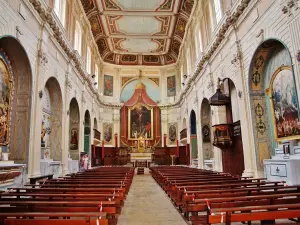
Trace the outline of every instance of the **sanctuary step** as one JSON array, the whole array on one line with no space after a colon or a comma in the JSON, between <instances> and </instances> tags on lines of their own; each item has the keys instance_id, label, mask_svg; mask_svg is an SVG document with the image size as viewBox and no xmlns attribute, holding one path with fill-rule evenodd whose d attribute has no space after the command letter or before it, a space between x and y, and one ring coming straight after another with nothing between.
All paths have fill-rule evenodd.
<instances>
[{"instance_id":1,"label":"sanctuary step","mask_svg":"<svg viewBox=\"0 0 300 225\"><path fill-rule=\"evenodd\" d=\"M142 167L138 167L137 170L137 175L145 174L144 173L144 168Z\"/></svg>"}]
</instances>

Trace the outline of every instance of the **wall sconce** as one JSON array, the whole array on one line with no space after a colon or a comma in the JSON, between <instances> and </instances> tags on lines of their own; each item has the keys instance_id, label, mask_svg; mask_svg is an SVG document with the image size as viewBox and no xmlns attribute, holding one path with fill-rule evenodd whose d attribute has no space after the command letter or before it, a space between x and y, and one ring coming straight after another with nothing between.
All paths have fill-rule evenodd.
<instances>
[{"instance_id":1,"label":"wall sconce","mask_svg":"<svg viewBox=\"0 0 300 225\"><path fill-rule=\"evenodd\" d=\"M94 74L90 76L93 78L95 78L97 76Z\"/></svg>"},{"instance_id":2,"label":"wall sconce","mask_svg":"<svg viewBox=\"0 0 300 225\"><path fill-rule=\"evenodd\" d=\"M39 91L39 97L42 98L43 96L43 91L41 91L43 90Z\"/></svg>"},{"instance_id":3,"label":"wall sconce","mask_svg":"<svg viewBox=\"0 0 300 225\"><path fill-rule=\"evenodd\" d=\"M238 92L238 97L241 98L242 96L242 91L240 89Z\"/></svg>"}]
</instances>

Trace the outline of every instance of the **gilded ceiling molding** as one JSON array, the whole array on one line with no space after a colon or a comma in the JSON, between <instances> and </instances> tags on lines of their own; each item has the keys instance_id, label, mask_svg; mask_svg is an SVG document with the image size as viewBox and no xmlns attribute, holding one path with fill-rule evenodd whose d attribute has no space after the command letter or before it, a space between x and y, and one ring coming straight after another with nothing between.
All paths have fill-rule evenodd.
<instances>
[{"instance_id":1,"label":"gilded ceiling molding","mask_svg":"<svg viewBox=\"0 0 300 225\"><path fill-rule=\"evenodd\" d=\"M145 19L150 19L154 18L159 21L160 31L151 34L147 33L144 35L129 32L128 34L120 29L120 21L128 20L129 16L127 15L135 16L138 10L131 10L125 7L125 10L120 6L116 0L101 0L103 11L100 12L95 3L96 0L80 0L91 25L94 38L97 43L99 53L103 61L111 64L122 65L146 65L157 66L175 64L178 59L181 44L184 37L187 23L192 13L195 0L165 0L155 9L146 11L149 16L142 17ZM160 42L161 46L154 50L152 49L146 52L138 53L134 51L129 51L123 47L122 42L129 40L139 39L147 39L156 43L160 39L164 40ZM154 13L159 11L168 13L173 11L174 15L158 15ZM99 27L103 26L107 26L106 33L100 35ZM174 5L179 1L179 9L174 9ZM126 15L122 15L123 11L126 11ZM129 28L130 31L136 30L133 28ZM94 13L96 9L99 13ZM98 17L98 20L97 20L93 17ZM120 11L120 15L116 14ZM172 31L168 30L172 27ZM173 24L175 20L175 26ZM143 12L143 10L138 11Z\"/></svg>"}]
</instances>

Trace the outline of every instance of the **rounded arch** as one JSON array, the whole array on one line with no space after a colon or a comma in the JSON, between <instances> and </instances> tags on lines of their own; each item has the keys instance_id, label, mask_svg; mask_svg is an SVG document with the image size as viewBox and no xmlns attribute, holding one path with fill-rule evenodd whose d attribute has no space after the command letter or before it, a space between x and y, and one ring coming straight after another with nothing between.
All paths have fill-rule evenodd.
<instances>
[{"instance_id":1,"label":"rounded arch","mask_svg":"<svg viewBox=\"0 0 300 225\"><path fill-rule=\"evenodd\" d=\"M89 110L87 110L85 111L84 120L84 152L88 154L89 154L90 145L91 143L90 144L91 127L91 118Z\"/></svg>"},{"instance_id":2,"label":"rounded arch","mask_svg":"<svg viewBox=\"0 0 300 225\"><path fill-rule=\"evenodd\" d=\"M50 152L50 156L54 160L60 161L62 156L62 110L63 106L61 89L58 80L54 77L50 77L46 82L44 88L43 94L42 125L42 130L41 147L49 148Z\"/></svg>"},{"instance_id":3,"label":"rounded arch","mask_svg":"<svg viewBox=\"0 0 300 225\"><path fill-rule=\"evenodd\" d=\"M198 156L197 138L197 123L196 114L194 110L192 110L190 114L190 135L191 153L192 153L191 155L192 159L196 159Z\"/></svg>"},{"instance_id":4,"label":"rounded arch","mask_svg":"<svg viewBox=\"0 0 300 225\"><path fill-rule=\"evenodd\" d=\"M270 158L273 153L274 155L274 150L278 145L279 141L296 139L300 139L296 133L300 133L294 126L289 133L284 132L280 138L277 134L286 128L286 123L294 124L294 120L299 120L299 112L298 97L296 89L295 78L292 63L292 59L289 50L284 42L273 37L272 39L268 39L259 45L254 54L250 63L248 83L250 103L252 105L251 110L252 123L254 124L253 129L257 169L262 172L263 168L263 160ZM278 78L277 83L279 89L276 88L271 81L274 77ZM288 111L292 111L296 112L296 116L288 116ZM287 95L291 96L292 101L287 100ZM278 69L283 73L277 73Z\"/></svg>"},{"instance_id":5,"label":"rounded arch","mask_svg":"<svg viewBox=\"0 0 300 225\"><path fill-rule=\"evenodd\" d=\"M69 111L69 120L70 118L69 127L69 151L70 157L74 160L78 160L79 158L79 144L80 140L79 136L80 114L79 106L78 102L76 98L72 98L70 102Z\"/></svg>"},{"instance_id":6,"label":"rounded arch","mask_svg":"<svg viewBox=\"0 0 300 225\"><path fill-rule=\"evenodd\" d=\"M23 45L13 36L6 35L1 37L0 38L0 54L2 66L5 65L7 66L2 67L0 76L3 82L2 85L7 85L9 92L5 93L1 91L2 97L5 97L4 101L9 99L9 107L1 107L1 116L6 121L0 129L5 133L1 134L6 141L0 144L9 146L10 155L9 159L19 163L28 163L29 152L30 122L32 98L32 73L30 60ZM10 85L3 79L5 74L9 74L10 80L9 78Z\"/></svg>"}]
</instances>

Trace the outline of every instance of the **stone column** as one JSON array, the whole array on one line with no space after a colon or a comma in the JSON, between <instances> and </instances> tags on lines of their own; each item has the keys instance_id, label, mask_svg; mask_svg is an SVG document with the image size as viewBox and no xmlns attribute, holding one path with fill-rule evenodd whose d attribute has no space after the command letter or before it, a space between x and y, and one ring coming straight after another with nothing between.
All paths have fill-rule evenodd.
<instances>
[{"instance_id":1,"label":"stone column","mask_svg":"<svg viewBox=\"0 0 300 225\"><path fill-rule=\"evenodd\" d=\"M72 87L72 86L69 79L69 72L66 72L65 79L65 84L64 99L64 103L62 118L62 171L63 175L67 174L69 173L68 166L69 147L70 137L69 130L70 116L69 118L70 112L70 105L69 92L71 91Z\"/></svg>"},{"instance_id":2,"label":"stone column","mask_svg":"<svg viewBox=\"0 0 300 225\"><path fill-rule=\"evenodd\" d=\"M33 122L31 126L30 141L29 153L28 166L28 177L40 176L41 174L40 168L41 154L41 125L42 117L43 99L44 81L44 77L46 70L46 65L48 62L47 56L44 49L46 49L47 45L44 45L43 37L45 34L43 33L44 25L42 25L40 29L41 31L41 36L38 42L38 49L36 61L35 73L34 77L36 78L35 86L33 86L33 94L32 92L33 100L32 108L33 113L32 114Z\"/></svg>"}]
</instances>

